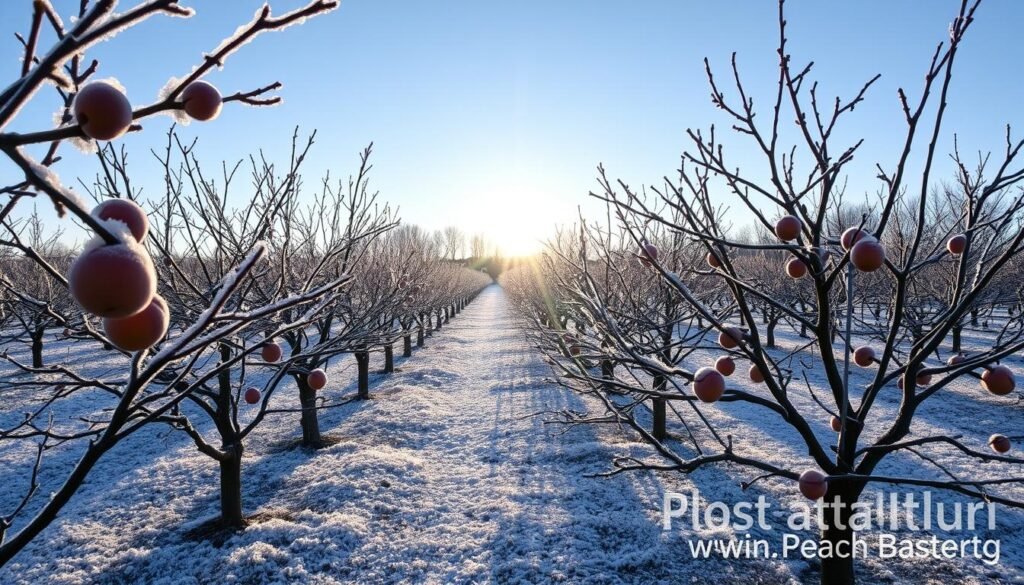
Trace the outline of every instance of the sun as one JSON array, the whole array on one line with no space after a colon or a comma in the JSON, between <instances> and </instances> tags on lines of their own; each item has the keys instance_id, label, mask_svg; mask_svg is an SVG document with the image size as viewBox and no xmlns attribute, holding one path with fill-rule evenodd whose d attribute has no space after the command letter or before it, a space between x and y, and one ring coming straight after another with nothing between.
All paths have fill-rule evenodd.
<instances>
[{"instance_id":1,"label":"sun","mask_svg":"<svg viewBox=\"0 0 1024 585\"><path fill-rule=\"evenodd\" d=\"M499 191L474 206L473 213L463 230L468 234L481 233L502 256L511 257L530 256L542 250L544 241L557 221L554 215L552 207L539 192L526 189L509 189Z\"/></svg>"}]
</instances>

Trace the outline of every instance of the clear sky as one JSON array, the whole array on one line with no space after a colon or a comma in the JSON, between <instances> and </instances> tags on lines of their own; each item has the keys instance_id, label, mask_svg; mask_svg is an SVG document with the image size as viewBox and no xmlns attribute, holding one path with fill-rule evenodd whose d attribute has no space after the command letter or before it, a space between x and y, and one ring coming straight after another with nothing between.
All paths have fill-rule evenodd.
<instances>
[{"instance_id":1,"label":"clear sky","mask_svg":"<svg viewBox=\"0 0 1024 585\"><path fill-rule=\"evenodd\" d=\"M723 68L736 50L748 87L759 104L768 104L773 91L777 27L774 1L474 0L345 0L337 11L294 28L260 37L207 78L228 93L281 80L285 104L273 109L226 108L218 120L181 129L185 137L199 136L202 156L211 165L260 149L284 158L293 126L319 134L306 174L309 180L329 169L336 177L353 171L360 148L375 141L374 184L384 198L401 208L403 220L435 230L454 223L468 233L484 232L509 254L528 252L559 223L573 222L578 204L586 206L598 162L633 185L657 183L677 168L687 128L727 122L709 102L702 57ZM884 76L849 120L844 137L863 135L868 141L850 172L850 191L857 195L874 190L874 162L891 167L903 127L895 90L902 85L915 97L935 44L945 39L958 0L894 0L854 2L794 0L788 3L790 50L797 62L813 59L823 95L848 95L876 72ZM941 149L948 152L956 129L964 151L1001 149L1005 123L1024 127L1023 43L1024 3L1011 0L985 0L961 54ZM90 53L102 62L99 77L118 77L135 104L150 103L171 75L181 75L263 4L252 0L183 0L198 12L191 21L156 16ZM136 182L155 195L161 184L148 150L160 144L171 119L160 116L145 123L146 132L126 138ZM0 66L9 80L17 73L20 46L10 32L27 29L30 0L0 0ZM58 102L43 91L10 129L48 128ZM56 169L65 180L95 173L95 160L68 147ZM754 160L746 139L730 138L735 164ZM298 0L274 0L275 13L304 4ZM0 166L4 185L13 181L14 169L4 160ZM78 1L54 0L57 8L69 15ZM738 224L747 219L734 205Z\"/></svg>"}]
</instances>

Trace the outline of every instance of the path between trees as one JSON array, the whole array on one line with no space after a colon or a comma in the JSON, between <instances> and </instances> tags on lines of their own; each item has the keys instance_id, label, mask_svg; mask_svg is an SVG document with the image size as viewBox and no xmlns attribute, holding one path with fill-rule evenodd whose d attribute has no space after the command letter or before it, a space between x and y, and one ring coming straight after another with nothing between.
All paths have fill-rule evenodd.
<instances>
[{"instance_id":1,"label":"path between trees","mask_svg":"<svg viewBox=\"0 0 1024 585\"><path fill-rule=\"evenodd\" d=\"M243 469L243 498L246 511L262 519L224 541L185 537L197 519L217 513L216 469L187 442L163 429L150 432L111 454L59 521L0 573L0 582L100 583L107 582L208 583L597 583L716 582L727 576L785 583L783 564L693 561L681 531L663 532L659 524L663 490L685 489L685 479L666 487L652 474L631 474L599 479L586 475L608 470L611 456L629 453L633 447L616 430L546 424L546 411L587 409L580 397L551 383L549 370L518 327L502 288L493 284L410 358L397 361L398 372L371 380L371 399L322 412L322 429L338 442L314 453L284 446L298 431L297 422L284 417L250 440Z\"/></svg>"}]
</instances>

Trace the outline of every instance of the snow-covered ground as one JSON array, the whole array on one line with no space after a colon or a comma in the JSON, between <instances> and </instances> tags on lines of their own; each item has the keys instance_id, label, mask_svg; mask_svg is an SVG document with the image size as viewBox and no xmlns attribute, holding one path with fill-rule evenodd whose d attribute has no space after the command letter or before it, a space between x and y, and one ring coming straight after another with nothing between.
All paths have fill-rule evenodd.
<instances>
[{"instance_id":1,"label":"snow-covered ground","mask_svg":"<svg viewBox=\"0 0 1024 585\"><path fill-rule=\"evenodd\" d=\"M410 359L397 359L398 373L371 379L372 399L321 413L321 428L337 442L314 452L289 447L299 430L292 414L270 420L248 439L243 474L243 505L258 518L245 530L225 538L197 539L185 534L199 521L217 513L217 467L183 436L156 425L132 437L107 455L55 523L0 572L0 583L719 583L802 583L814 579L813 563L796 559L722 560L693 558L689 546L694 540L730 533L691 530L679 522L670 532L660 529L663 493L698 488L705 497L731 502L767 496L777 511L801 504L790 482L764 482L743 493L737 484L752 477L748 471L724 467L702 470L693 475L636 473L594 478L618 455L650 456L648 449L612 425L561 427L548 412L567 409L600 413L596 404L550 382L550 373L519 328L502 289L492 285ZM862 562L859 569L863 582L1024 583L1024 522L1018 513L999 516L1002 563L992 568L978 560ZM775 423L741 423L742 405L729 405L714 416L733 421L732 434L786 457L805 457L789 441L772 438ZM921 413L928 425L990 424L975 418L989 398L953 388L951 402ZM6 508L21 492L26 452L0 452L0 503ZM54 457L43 479L45 493L74 459L73 451ZM351 381L355 373L349 358L330 368L331 379ZM1019 405L1000 421L1022 427ZM349 386L331 391L340 396L353 391Z\"/></svg>"}]
</instances>

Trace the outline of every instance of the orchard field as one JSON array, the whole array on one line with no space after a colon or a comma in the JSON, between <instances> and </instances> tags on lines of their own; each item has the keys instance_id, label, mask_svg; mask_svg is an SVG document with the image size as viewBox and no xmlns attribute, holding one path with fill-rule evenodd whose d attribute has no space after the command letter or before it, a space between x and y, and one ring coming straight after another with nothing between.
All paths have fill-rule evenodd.
<instances>
[{"instance_id":1,"label":"orchard field","mask_svg":"<svg viewBox=\"0 0 1024 585\"><path fill-rule=\"evenodd\" d=\"M565 3L522 28L515 8L454 3L398 9L420 31L460 30L468 48L443 43L407 50L402 17L391 21L396 44L342 57L331 42L357 45L381 6L320 0L255 3L251 20L235 4L168 0L35 0L0 8L15 47L0 100L0 526L0 583L765 583L1024 583L1024 404L1017 381L1024 367L1024 141L1006 124L990 150L969 143L1002 111L977 103L984 76L1006 74L978 61L1024 11L965 0L914 9L942 12L949 28L896 36L901 46L923 39L934 47L913 60L925 75L895 87L887 119L870 105L882 76L822 71L790 37L822 22L800 1L750 9L766 32L755 40L716 34L709 53L759 45L771 58L748 71L736 59L704 59L686 83L706 87L712 108L674 134L685 150L661 178L633 185L598 164L596 178L567 200L531 191L530 142L557 144L555 126L523 121L546 78L527 75L543 60L583 76L597 63L624 72L599 56L618 21ZM510 121L478 104L505 34L517 38ZM597 18L599 42L530 62L530 51L569 30L564 23ZM559 158L539 166L572 168L600 137L588 127ZM680 4L614 8L659 27ZM565 125L601 102L593 94L556 110ZM174 32L194 57L151 57ZM732 15L694 3L690 17L715 19L723 31ZM625 118L653 133L649 107L635 106ZM956 109L963 62L969 64L968 108ZM400 154L416 128L429 137L425 147ZM255 143L278 126L290 129L287 142ZM467 161L421 164L457 147ZM482 170L478 162L495 151L509 157ZM410 84L408 94L379 89L380 82ZM434 88L453 104L439 109Z\"/></svg>"}]
</instances>

